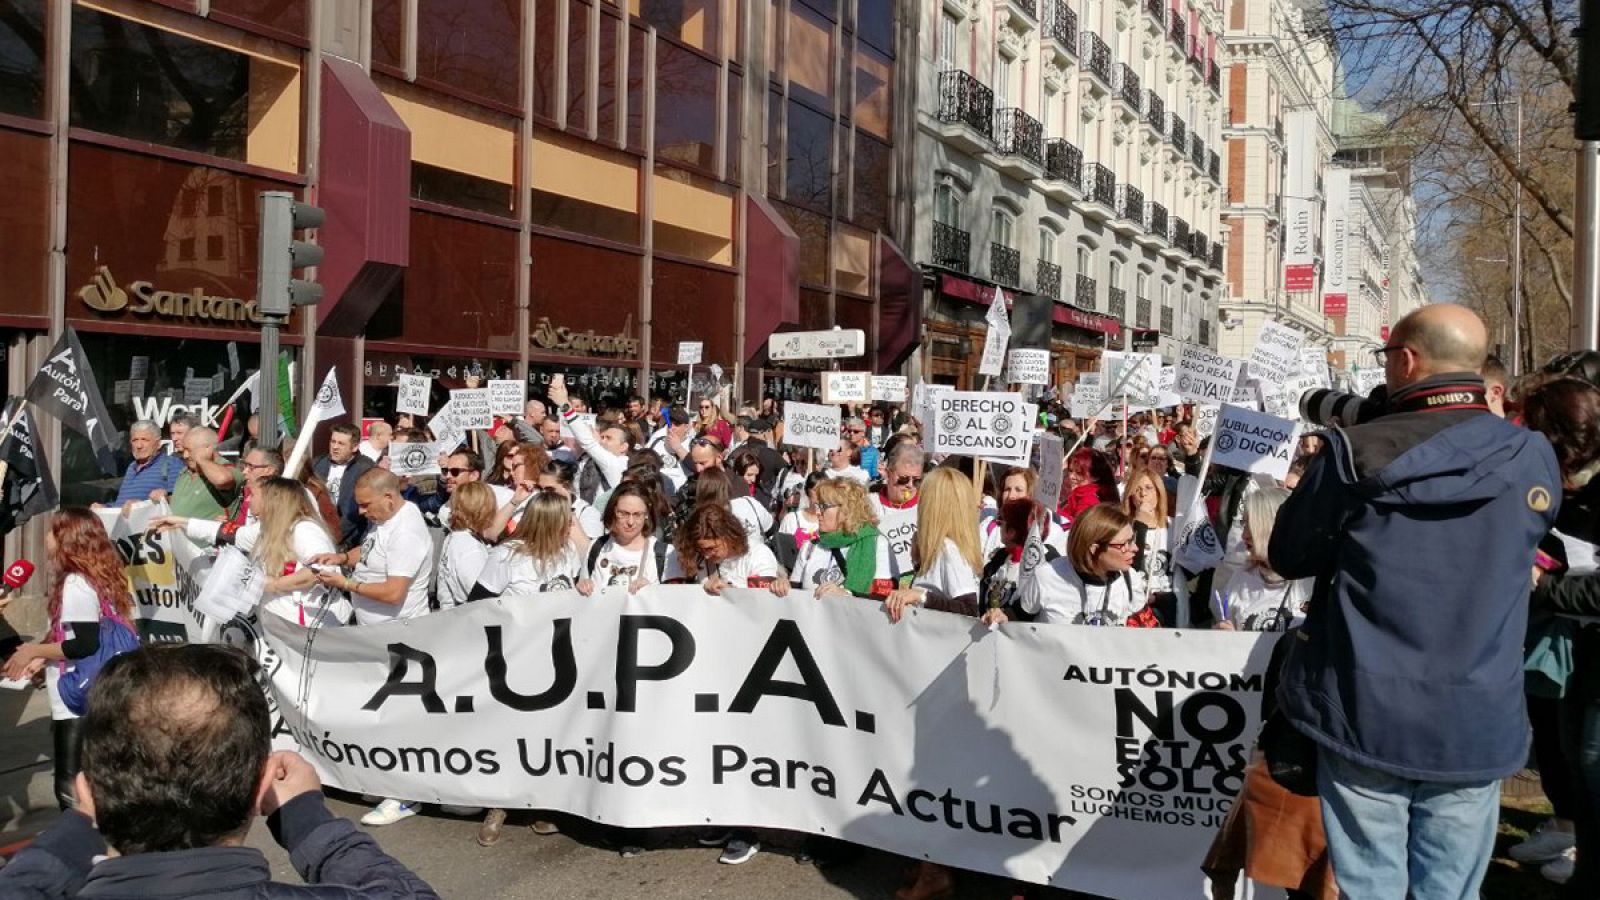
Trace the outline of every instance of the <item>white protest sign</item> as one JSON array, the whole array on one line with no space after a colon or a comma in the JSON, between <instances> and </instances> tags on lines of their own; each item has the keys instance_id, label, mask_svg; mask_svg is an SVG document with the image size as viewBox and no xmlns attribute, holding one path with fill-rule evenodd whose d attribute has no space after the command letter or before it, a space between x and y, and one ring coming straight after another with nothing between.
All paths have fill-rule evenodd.
<instances>
[{"instance_id":1,"label":"white protest sign","mask_svg":"<svg viewBox=\"0 0 1600 900\"><path fill-rule=\"evenodd\" d=\"M870 374L866 372L830 372L822 372L822 386L821 397L824 404L866 403L871 401L870 384Z\"/></svg>"},{"instance_id":2,"label":"white protest sign","mask_svg":"<svg viewBox=\"0 0 1600 900\"><path fill-rule=\"evenodd\" d=\"M1224 406L1217 422L1212 451L1212 463L1249 472L1259 472L1280 479L1286 476L1293 457L1300 426L1293 421L1229 404Z\"/></svg>"},{"instance_id":3,"label":"white protest sign","mask_svg":"<svg viewBox=\"0 0 1600 900\"><path fill-rule=\"evenodd\" d=\"M1064 447L1062 438L1058 434L1046 433L1039 437L1039 462L1038 469L1039 477L1036 485L1033 499L1053 511L1059 504L1064 475Z\"/></svg>"},{"instance_id":4,"label":"white protest sign","mask_svg":"<svg viewBox=\"0 0 1600 900\"><path fill-rule=\"evenodd\" d=\"M1369 395L1376 387L1385 384L1385 374L1383 369L1374 367L1352 371L1352 383L1354 391L1364 396Z\"/></svg>"},{"instance_id":5,"label":"white protest sign","mask_svg":"<svg viewBox=\"0 0 1600 900\"><path fill-rule=\"evenodd\" d=\"M1318 382L1317 386L1326 387L1332 385L1326 360L1326 351L1321 347L1310 343L1302 345L1300 352L1300 366L1299 371L1301 375L1317 378Z\"/></svg>"},{"instance_id":6,"label":"white protest sign","mask_svg":"<svg viewBox=\"0 0 1600 900\"><path fill-rule=\"evenodd\" d=\"M702 363L703 351L703 342L697 341L686 341L678 343L677 360L678 365L696 365Z\"/></svg>"},{"instance_id":7,"label":"white protest sign","mask_svg":"<svg viewBox=\"0 0 1600 900\"><path fill-rule=\"evenodd\" d=\"M1176 366L1162 365L1157 382L1156 408L1163 409L1181 406L1185 399L1175 392L1176 372Z\"/></svg>"},{"instance_id":8,"label":"white protest sign","mask_svg":"<svg viewBox=\"0 0 1600 900\"><path fill-rule=\"evenodd\" d=\"M1216 422L1220 413L1220 406L1212 404L1195 406L1193 413L1193 420L1198 436L1202 438L1209 437L1214 433Z\"/></svg>"},{"instance_id":9,"label":"white protest sign","mask_svg":"<svg viewBox=\"0 0 1600 900\"><path fill-rule=\"evenodd\" d=\"M201 588L194 602L195 609L211 619L222 622L253 612L261 599L265 578L260 568L244 553L236 547L224 547L219 552L215 561L204 578Z\"/></svg>"},{"instance_id":10,"label":"white protest sign","mask_svg":"<svg viewBox=\"0 0 1600 900\"><path fill-rule=\"evenodd\" d=\"M1126 353L1113 351L1102 354L1102 384L1115 386L1120 382L1121 386L1113 400L1125 398L1130 406L1154 407L1156 400L1157 382L1161 366L1161 359L1158 354L1138 353Z\"/></svg>"},{"instance_id":11,"label":"white protest sign","mask_svg":"<svg viewBox=\"0 0 1600 900\"><path fill-rule=\"evenodd\" d=\"M520 379L493 379L486 382L490 398L491 412L495 415L516 417L523 414L526 404L526 382Z\"/></svg>"},{"instance_id":12,"label":"white protest sign","mask_svg":"<svg viewBox=\"0 0 1600 900\"><path fill-rule=\"evenodd\" d=\"M440 453L453 451L465 441L466 431L456 413L454 400L445 403L428 423L435 437L434 449Z\"/></svg>"},{"instance_id":13,"label":"white protest sign","mask_svg":"<svg viewBox=\"0 0 1600 900\"><path fill-rule=\"evenodd\" d=\"M870 392L871 400L894 403L902 403L906 402L907 380L905 376L874 375L871 379Z\"/></svg>"},{"instance_id":14,"label":"white protest sign","mask_svg":"<svg viewBox=\"0 0 1600 900\"><path fill-rule=\"evenodd\" d=\"M841 411L835 406L786 401L784 405L784 442L789 445L826 450L838 448L840 437Z\"/></svg>"},{"instance_id":15,"label":"white protest sign","mask_svg":"<svg viewBox=\"0 0 1600 900\"><path fill-rule=\"evenodd\" d=\"M344 415L346 411L336 377L336 369L330 367L318 390L305 430L312 430L312 423L324 421Z\"/></svg>"},{"instance_id":16,"label":"white protest sign","mask_svg":"<svg viewBox=\"0 0 1600 900\"><path fill-rule=\"evenodd\" d=\"M396 408L397 412L418 415L428 415L429 407L432 379L428 376L408 374L399 374L398 379L398 390Z\"/></svg>"},{"instance_id":17,"label":"white protest sign","mask_svg":"<svg viewBox=\"0 0 1600 900\"><path fill-rule=\"evenodd\" d=\"M1019 442L1015 450L979 456L979 458L996 465L1022 468L1030 465L1032 450L1036 436L1034 432L1038 416L1038 405L1033 403L1024 403L1024 425L1023 440Z\"/></svg>"},{"instance_id":18,"label":"white protest sign","mask_svg":"<svg viewBox=\"0 0 1600 900\"><path fill-rule=\"evenodd\" d=\"M933 418L938 423L932 450L936 453L1014 458L1027 453L1029 446L1027 404L1021 395L1012 393L951 391L935 396Z\"/></svg>"},{"instance_id":19,"label":"white protest sign","mask_svg":"<svg viewBox=\"0 0 1600 900\"><path fill-rule=\"evenodd\" d=\"M1262 325L1256 345L1249 359L1252 373L1263 380L1279 384L1300 370L1300 349L1305 337L1299 330L1266 320Z\"/></svg>"},{"instance_id":20,"label":"white protest sign","mask_svg":"<svg viewBox=\"0 0 1600 900\"><path fill-rule=\"evenodd\" d=\"M1202 346L1185 343L1181 347L1174 388L1178 395L1198 403L1222 403L1232 399L1244 365L1244 361L1219 355Z\"/></svg>"},{"instance_id":21,"label":"white protest sign","mask_svg":"<svg viewBox=\"0 0 1600 900\"><path fill-rule=\"evenodd\" d=\"M1174 563L1182 569L1191 573L1199 573L1215 567L1223 561L1225 555L1219 538L1210 520L1201 491L1201 482L1197 476L1185 474L1180 477L1177 495L1177 513L1172 525Z\"/></svg>"},{"instance_id":22,"label":"white protest sign","mask_svg":"<svg viewBox=\"0 0 1600 900\"><path fill-rule=\"evenodd\" d=\"M438 463L439 452L434 444L418 443L391 442L389 449L390 471L397 476L415 477L440 474L441 470Z\"/></svg>"},{"instance_id":23,"label":"white protest sign","mask_svg":"<svg viewBox=\"0 0 1600 900\"><path fill-rule=\"evenodd\" d=\"M921 436L921 444L925 449L933 447L938 430L938 423L935 411L938 397L955 389L950 386L944 385L927 384L918 386L923 387L923 405L919 411L919 419L922 425Z\"/></svg>"},{"instance_id":24,"label":"white protest sign","mask_svg":"<svg viewBox=\"0 0 1600 900\"><path fill-rule=\"evenodd\" d=\"M1013 349L1008 352L1007 361L1007 382L1016 384L1045 385L1050 384L1050 355L1048 350L1032 349Z\"/></svg>"},{"instance_id":25,"label":"white protest sign","mask_svg":"<svg viewBox=\"0 0 1600 900\"><path fill-rule=\"evenodd\" d=\"M1257 379L1252 379L1251 384L1260 402L1260 410L1268 415L1289 419L1297 418L1292 412L1296 405L1289 397L1280 385L1268 383Z\"/></svg>"},{"instance_id":26,"label":"white protest sign","mask_svg":"<svg viewBox=\"0 0 1600 900\"><path fill-rule=\"evenodd\" d=\"M979 372L983 375L998 377L1002 374L1011 333L1004 292L996 288L993 293L986 317L988 325Z\"/></svg>"},{"instance_id":27,"label":"white protest sign","mask_svg":"<svg viewBox=\"0 0 1600 900\"><path fill-rule=\"evenodd\" d=\"M1324 378L1316 375L1303 372L1290 378L1283 386L1282 394L1288 405L1287 418L1301 419L1299 408L1300 401L1304 394L1310 391L1325 388Z\"/></svg>"},{"instance_id":28,"label":"white protest sign","mask_svg":"<svg viewBox=\"0 0 1600 900\"><path fill-rule=\"evenodd\" d=\"M456 419L464 430L493 428L493 415L489 390L484 387L474 389L454 389L450 391L450 402Z\"/></svg>"}]
</instances>

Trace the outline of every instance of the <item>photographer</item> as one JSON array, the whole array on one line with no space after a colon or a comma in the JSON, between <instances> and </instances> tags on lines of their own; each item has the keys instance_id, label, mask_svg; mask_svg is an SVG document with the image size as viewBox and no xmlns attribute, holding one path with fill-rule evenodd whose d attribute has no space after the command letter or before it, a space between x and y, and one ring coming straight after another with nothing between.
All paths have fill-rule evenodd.
<instances>
[{"instance_id":1,"label":"photographer","mask_svg":"<svg viewBox=\"0 0 1600 900\"><path fill-rule=\"evenodd\" d=\"M1317 785L1334 870L1343 896L1427 900L1476 896L1488 866L1496 832L1500 780L1519 771L1529 759L1522 665L1527 600L1535 546L1553 524L1562 480L1554 453L1545 437L1508 424L1490 413L1479 371L1486 357L1487 333L1478 316L1458 305L1424 305L1397 323L1388 345L1374 351L1385 367L1388 397L1380 418L1347 428L1333 428L1279 515L1269 545L1270 566L1283 577L1316 579L1304 629L1291 639L1278 696L1284 716L1297 732L1316 744Z\"/></svg>"}]
</instances>

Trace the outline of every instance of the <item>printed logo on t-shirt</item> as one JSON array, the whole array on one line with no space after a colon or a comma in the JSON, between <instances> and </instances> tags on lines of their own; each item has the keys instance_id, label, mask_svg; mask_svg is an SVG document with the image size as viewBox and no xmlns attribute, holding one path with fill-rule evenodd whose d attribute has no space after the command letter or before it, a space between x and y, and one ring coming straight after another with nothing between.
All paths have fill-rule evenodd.
<instances>
[{"instance_id":1,"label":"printed logo on t-shirt","mask_svg":"<svg viewBox=\"0 0 1600 900\"><path fill-rule=\"evenodd\" d=\"M1292 614L1286 607L1277 607L1246 617L1243 630L1257 632L1283 632L1287 631L1292 620Z\"/></svg>"},{"instance_id":2,"label":"printed logo on t-shirt","mask_svg":"<svg viewBox=\"0 0 1600 900\"><path fill-rule=\"evenodd\" d=\"M573 579L566 575L556 575L543 583L540 587L540 592L548 592L563 591L573 589L575 586Z\"/></svg>"},{"instance_id":3,"label":"printed logo on t-shirt","mask_svg":"<svg viewBox=\"0 0 1600 900\"><path fill-rule=\"evenodd\" d=\"M640 569L639 565L620 566L615 564L608 558L603 557L598 564L597 580L605 587L621 585L629 585L638 577Z\"/></svg>"}]
</instances>

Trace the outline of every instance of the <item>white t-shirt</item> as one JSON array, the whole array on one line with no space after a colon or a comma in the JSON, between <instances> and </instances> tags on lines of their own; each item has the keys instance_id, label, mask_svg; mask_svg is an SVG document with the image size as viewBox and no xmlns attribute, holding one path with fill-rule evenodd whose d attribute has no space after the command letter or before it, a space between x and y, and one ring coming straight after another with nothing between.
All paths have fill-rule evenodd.
<instances>
[{"instance_id":1,"label":"white t-shirt","mask_svg":"<svg viewBox=\"0 0 1600 900\"><path fill-rule=\"evenodd\" d=\"M827 478L855 480L864 486L870 483L871 477L865 470L858 466L851 465L841 469L826 468L823 473Z\"/></svg>"},{"instance_id":2,"label":"white t-shirt","mask_svg":"<svg viewBox=\"0 0 1600 900\"><path fill-rule=\"evenodd\" d=\"M1024 579L1024 586L1020 593L1021 606L1027 612L1037 614L1039 622L1052 624L1121 625L1129 616L1143 608L1143 586L1141 574L1133 570L1112 576L1104 585L1087 583L1079 577L1068 557L1061 557L1035 569L1035 576L1031 581Z\"/></svg>"},{"instance_id":3,"label":"white t-shirt","mask_svg":"<svg viewBox=\"0 0 1600 900\"><path fill-rule=\"evenodd\" d=\"M479 583L490 558L490 546L469 530L454 530L445 535L439 554L436 591L441 609L448 609L467 603L474 587Z\"/></svg>"},{"instance_id":4,"label":"white t-shirt","mask_svg":"<svg viewBox=\"0 0 1600 900\"><path fill-rule=\"evenodd\" d=\"M583 500L579 497L574 497L573 504L573 510L580 528L586 537L592 541L598 539L605 531L601 512L593 505Z\"/></svg>"},{"instance_id":5,"label":"white t-shirt","mask_svg":"<svg viewBox=\"0 0 1600 900\"><path fill-rule=\"evenodd\" d=\"M563 545L563 552L553 560L541 561L519 551L522 542L512 541L497 546L491 553L491 568L496 570L493 577L501 583L493 585L486 581L486 585L497 589L497 593L508 595L523 595L574 589L582 573L584 560L576 548L568 544Z\"/></svg>"},{"instance_id":6,"label":"white t-shirt","mask_svg":"<svg viewBox=\"0 0 1600 900\"><path fill-rule=\"evenodd\" d=\"M762 578L776 578L780 569L776 556L763 544L751 542L745 555L724 560L716 565L699 567L694 579L695 583L702 583L714 574L719 576L727 586L740 588L750 587L749 579L753 577ZM666 580L685 579L680 557L674 554L669 557Z\"/></svg>"},{"instance_id":7,"label":"white t-shirt","mask_svg":"<svg viewBox=\"0 0 1600 900\"><path fill-rule=\"evenodd\" d=\"M497 509L512 501L514 494L513 490L505 486L483 482L489 487L494 495ZM437 515L438 521L443 528L449 529L451 513L451 506L448 501L439 508ZM508 525L513 524L518 516L514 514L512 520Z\"/></svg>"},{"instance_id":8,"label":"white t-shirt","mask_svg":"<svg viewBox=\"0 0 1600 900\"><path fill-rule=\"evenodd\" d=\"M918 522L918 504L915 499L907 506L902 508L884 503L882 494L874 493L869 496L869 501L878 520L878 528L885 536L891 549L895 575L913 572L912 549Z\"/></svg>"},{"instance_id":9,"label":"white t-shirt","mask_svg":"<svg viewBox=\"0 0 1600 900\"><path fill-rule=\"evenodd\" d=\"M97 593L88 580L75 573L67 575L62 588L61 621L63 629L62 641L71 640L76 636L70 622L98 622L100 618L100 601ZM46 687L49 698L53 720L67 720L79 717L68 710L60 695L58 687L62 666L54 662L47 662L44 668Z\"/></svg>"},{"instance_id":10,"label":"white t-shirt","mask_svg":"<svg viewBox=\"0 0 1600 900\"><path fill-rule=\"evenodd\" d=\"M1310 597L1313 579L1283 580L1273 577L1269 579L1261 567L1252 565L1236 571L1225 586L1212 592L1211 607L1217 621L1228 621L1239 631L1265 631L1280 632L1303 622Z\"/></svg>"},{"instance_id":11,"label":"white t-shirt","mask_svg":"<svg viewBox=\"0 0 1600 900\"><path fill-rule=\"evenodd\" d=\"M1165 527L1147 529L1141 572L1144 576L1145 588L1147 595L1171 591L1172 552L1169 543L1169 529Z\"/></svg>"},{"instance_id":12,"label":"white t-shirt","mask_svg":"<svg viewBox=\"0 0 1600 900\"><path fill-rule=\"evenodd\" d=\"M946 538L935 560L926 572L916 577L912 586L925 590L929 598L948 600L970 594L975 595L979 592L979 575L962 556L955 542Z\"/></svg>"},{"instance_id":13,"label":"white t-shirt","mask_svg":"<svg viewBox=\"0 0 1600 900\"><path fill-rule=\"evenodd\" d=\"M608 538L604 538L602 548L593 569L587 572L587 577L593 581L597 591L616 586L626 587L634 581L642 578L646 583L659 583L664 580L664 573L657 569L655 545L659 538L647 538L642 550L626 550ZM675 550L668 544L663 568L670 570L674 564Z\"/></svg>"},{"instance_id":14,"label":"white t-shirt","mask_svg":"<svg viewBox=\"0 0 1600 900\"><path fill-rule=\"evenodd\" d=\"M429 575L434 562L433 542L421 513L414 504L405 501L393 517L369 530L361 550L360 558L351 580L358 583L377 583L392 577L406 577L411 579L402 604L385 604L360 595L352 595L357 625L369 625L424 615L429 611L428 597Z\"/></svg>"},{"instance_id":15,"label":"white t-shirt","mask_svg":"<svg viewBox=\"0 0 1600 900\"><path fill-rule=\"evenodd\" d=\"M806 589L814 589L823 584L843 584L843 573L838 558L848 558L847 550L842 549L836 554L821 545L820 541L813 540L800 550L791 581L794 586ZM894 564L887 539L880 533L876 541L874 581L894 578Z\"/></svg>"},{"instance_id":16,"label":"white t-shirt","mask_svg":"<svg viewBox=\"0 0 1600 900\"><path fill-rule=\"evenodd\" d=\"M342 464L330 462L328 474L324 480L329 496L336 505L339 501L340 489L343 478L349 465L348 463Z\"/></svg>"},{"instance_id":17,"label":"white t-shirt","mask_svg":"<svg viewBox=\"0 0 1600 900\"><path fill-rule=\"evenodd\" d=\"M764 542L767 532L772 529L773 521L772 514L751 495L733 497L730 502L731 510L744 527L751 544Z\"/></svg>"},{"instance_id":18,"label":"white t-shirt","mask_svg":"<svg viewBox=\"0 0 1600 900\"><path fill-rule=\"evenodd\" d=\"M980 531L982 556L986 560L992 557L994 552L1003 545L1003 528L997 515L989 515L980 523ZM1043 542L1060 555L1065 555L1069 528L1057 514L1051 512L1051 521L1043 537Z\"/></svg>"},{"instance_id":19,"label":"white t-shirt","mask_svg":"<svg viewBox=\"0 0 1600 900\"><path fill-rule=\"evenodd\" d=\"M819 523L814 516L809 517L803 514L798 510L792 510L786 514L780 523L778 529L779 535L791 537L795 541L798 549L802 549L817 537Z\"/></svg>"}]
</instances>

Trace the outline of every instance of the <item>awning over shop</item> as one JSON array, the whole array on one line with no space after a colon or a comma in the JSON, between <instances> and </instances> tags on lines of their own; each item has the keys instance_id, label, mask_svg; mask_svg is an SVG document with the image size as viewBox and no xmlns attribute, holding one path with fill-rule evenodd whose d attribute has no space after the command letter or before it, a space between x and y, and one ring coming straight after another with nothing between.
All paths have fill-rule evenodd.
<instances>
[{"instance_id":1,"label":"awning over shop","mask_svg":"<svg viewBox=\"0 0 1600 900\"><path fill-rule=\"evenodd\" d=\"M1122 325L1116 318L1081 308L1071 304L1056 302L1053 306L1052 319L1056 324L1069 326L1104 334L1115 340L1121 336ZM968 301L976 305L987 307L993 295L993 286L985 285L949 274L942 274L940 278L940 292L945 295Z\"/></svg>"},{"instance_id":2,"label":"awning over shop","mask_svg":"<svg viewBox=\"0 0 1600 900\"><path fill-rule=\"evenodd\" d=\"M799 281L800 240L785 219L761 197L749 194L746 207L748 240L745 264L746 277L744 358L751 366L764 364L768 336L784 325L798 325L801 321Z\"/></svg>"},{"instance_id":3,"label":"awning over shop","mask_svg":"<svg viewBox=\"0 0 1600 900\"><path fill-rule=\"evenodd\" d=\"M881 374L895 373L920 344L922 337L923 312L922 277L918 268L910 262L897 245L885 235L878 236L879 294L879 327L876 371Z\"/></svg>"}]
</instances>

